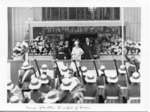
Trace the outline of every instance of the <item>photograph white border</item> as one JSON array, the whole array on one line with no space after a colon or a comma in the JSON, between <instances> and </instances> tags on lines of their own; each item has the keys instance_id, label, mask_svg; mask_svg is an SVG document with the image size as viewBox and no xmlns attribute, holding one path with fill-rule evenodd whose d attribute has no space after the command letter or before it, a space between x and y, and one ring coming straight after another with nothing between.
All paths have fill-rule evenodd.
<instances>
[{"instance_id":1,"label":"photograph white border","mask_svg":"<svg viewBox=\"0 0 150 112\"><path fill-rule=\"evenodd\" d=\"M98 111L145 111L149 109L150 100L149 99L149 93L150 95L149 88L149 78L150 80L149 71L149 66L150 66L149 62L150 51L149 49L150 45L149 26L148 24L150 20L149 16L148 18L150 8L149 4L150 4L149 0L1 0L0 3L0 15L1 13L0 22L0 35L1 40L0 43L0 68L1 72L0 81L0 110L7 110L11 111L13 110L20 111L18 110L29 111L72 111L70 110L77 111L93 111L91 110ZM8 74L10 74L10 65L7 61L7 56L8 49L7 51L8 43L8 30L7 32L8 26L7 11L7 7L53 7L59 7L63 6L72 7L78 6L79 7L83 6L86 7L104 7L108 6L115 7L141 7L141 33L142 47L142 51L141 60L142 58L141 67L142 80L141 83L141 103L139 104L68 104L31 104L8 104L5 102L7 97L6 90L6 84L8 77L7 73ZM72 108L71 110L67 108Z\"/></svg>"}]
</instances>

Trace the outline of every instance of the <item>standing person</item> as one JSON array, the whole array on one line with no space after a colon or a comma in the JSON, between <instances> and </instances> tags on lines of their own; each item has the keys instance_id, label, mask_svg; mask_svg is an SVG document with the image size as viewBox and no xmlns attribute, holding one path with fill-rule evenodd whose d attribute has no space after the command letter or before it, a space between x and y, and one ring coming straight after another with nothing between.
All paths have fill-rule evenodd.
<instances>
[{"instance_id":1,"label":"standing person","mask_svg":"<svg viewBox=\"0 0 150 112\"><path fill-rule=\"evenodd\" d=\"M65 56L64 49L64 41L62 39L59 43L59 45L57 47L57 58L61 60L63 60Z\"/></svg>"},{"instance_id":2,"label":"standing person","mask_svg":"<svg viewBox=\"0 0 150 112\"><path fill-rule=\"evenodd\" d=\"M41 84L39 80L40 79L35 78L32 78L31 82L29 86L30 90L31 90L30 97L31 98L30 103L42 103L44 99L43 98L42 94L39 89L40 89L41 85Z\"/></svg>"},{"instance_id":3,"label":"standing person","mask_svg":"<svg viewBox=\"0 0 150 112\"><path fill-rule=\"evenodd\" d=\"M43 64L40 69L41 74L45 74L48 80L48 85L53 88L54 88L54 79L55 81L54 73L51 69L50 71L47 64ZM40 76L39 75L39 77L40 77Z\"/></svg>"},{"instance_id":4,"label":"standing person","mask_svg":"<svg viewBox=\"0 0 150 112\"><path fill-rule=\"evenodd\" d=\"M84 102L89 103L96 103L96 99L98 91L97 92L98 88L97 90L96 77L97 76L91 73L87 72L85 78L86 83L85 86L85 90L84 95L85 97L83 98L87 101Z\"/></svg>"},{"instance_id":5,"label":"standing person","mask_svg":"<svg viewBox=\"0 0 150 112\"><path fill-rule=\"evenodd\" d=\"M106 68L103 64L102 66L101 64L99 72L99 76L97 78L98 92L98 102L100 103L104 103L105 98L104 100L104 93L105 87L107 80L106 82L106 77L105 72Z\"/></svg>"},{"instance_id":6,"label":"standing person","mask_svg":"<svg viewBox=\"0 0 150 112\"><path fill-rule=\"evenodd\" d=\"M118 83L117 85L118 79L117 74L112 72L111 72L107 78L108 82L108 83L105 88L105 100L106 98L105 102L108 103L120 103L120 89Z\"/></svg>"},{"instance_id":7,"label":"standing person","mask_svg":"<svg viewBox=\"0 0 150 112\"><path fill-rule=\"evenodd\" d=\"M129 98L128 102L131 103L140 103L140 74L138 72L134 72L132 76L130 78L131 84L129 85L128 92L128 100Z\"/></svg>"},{"instance_id":8,"label":"standing person","mask_svg":"<svg viewBox=\"0 0 150 112\"><path fill-rule=\"evenodd\" d=\"M83 52L82 48L79 47L79 41L76 40L74 43L75 46L73 48L71 53L72 57L72 60L75 60L80 61L81 60L81 56L84 54L84 50Z\"/></svg>"},{"instance_id":9,"label":"standing person","mask_svg":"<svg viewBox=\"0 0 150 112\"><path fill-rule=\"evenodd\" d=\"M89 38L87 36L85 39L85 44L83 45L84 55L84 59L91 59L92 52L92 48L93 46Z\"/></svg>"},{"instance_id":10,"label":"standing person","mask_svg":"<svg viewBox=\"0 0 150 112\"><path fill-rule=\"evenodd\" d=\"M64 47L65 59L70 59L71 58L71 54L70 56L71 53L71 50L69 46L69 41L67 40L66 39Z\"/></svg>"},{"instance_id":11,"label":"standing person","mask_svg":"<svg viewBox=\"0 0 150 112\"><path fill-rule=\"evenodd\" d=\"M127 103L127 95L128 89L127 91L128 88L127 81L128 83L127 76L125 65L121 65L119 70L118 83L120 86L120 90L121 94L120 92L122 102L125 103Z\"/></svg>"},{"instance_id":12,"label":"standing person","mask_svg":"<svg viewBox=\"0 0 150 112\"><path fill-rule=\"evenodd\" d=\"M77 81L76 81L72 78L63 78L62 83L60 86L60 90L63 91L61 93L61 97L59 102L62 103L82 103L83 101L83 92L82 94L83 89L81 87L78 83Z\"/></svg>"},{"instance_id":13,"label":"standing person","mask_svg":"<svg viewBox=\"0 0 150 112\"><path fill-rule=\"evenodd\" d=\"M31 80L31 76L34 74L35 76L35 74L33 70L33 66L29 65L29 63L23 63L23 65L19 71L18 70L19 74L18 79L18 83L19 87L23 90L21 91L28 91L29 89L29 85Z\"/></svg>"},{"instance_id":14,"label":"standing person","mask_svg":"<svg viewBox=\"0 0 150 112\"><path fill-rule=\"evenodd\" d=\"M46 74L42 74L40 78L41 86L39 90L40 90L43 95L47 94L51 89L51 86L48 84L49 82L48 76Z\"/></svg>"}]
</instances>

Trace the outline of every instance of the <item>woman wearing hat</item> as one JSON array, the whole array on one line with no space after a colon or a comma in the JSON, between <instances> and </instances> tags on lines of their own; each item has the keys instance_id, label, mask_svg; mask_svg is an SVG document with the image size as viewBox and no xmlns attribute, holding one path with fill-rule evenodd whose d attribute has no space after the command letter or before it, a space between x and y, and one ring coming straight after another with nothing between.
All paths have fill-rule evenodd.
<instances>
[{"instance_id":1,"label":"woman wearing hat","mask_svg":"<svg viewBox=\"0 0 150 112\"><path fill-rule=\"evenodd\" d=\"M119 70L117 71L119 71L118 82L118 83L120 87L120 93L121 91L120 95L122 99L122 102L125 103L127 102L127 97L128 87L127 82L128 84L128 78L126 77L128 77L126 73L126 70L125 65L121 65Z\"/></svg>"},{"instance_id":2,"label":"woman wearing hat","mask_svg":"<svg viewBox=\"0 0 150 112\"><path fill-rule=\"evenodd\" d=\"M106 98L105 103L120 103L120 98L119 100L120 96L120 89L118 83L117 85L118 79L116 72L111 71L110 74L107 74L108 78L107 76L108 83L105 87L105 100Z\"/></svg>"},{"instance_id":3,"label":"woman wearing hat","mask_svg":"<svg viewBox=\"0 0 150 112\"><path fill-rule=\"evenodd\" d=\"M128 89L128 93L129 101L127 102L132 103L140 103L140 74L138 72L134 72L132 76L133 77L130 77L131 84L129 85Z\"/></svg>"},{"instance_id":4,"label":"woman wearing hat","mask_svg":"<svg viewBox=\"0 0 150 112\"><path fill-rule=\"evenodd\" d=\"M36 78L33 78L31 81L31 82L29 86L29 87L31 91L31 95L30 93L31 99L30 103L31 102L38 103L42 103L43 101L43 97L39 89L40 89L41 85L40 81Z\"/></svg>"},{"instance_id":5,"label":"woman wearing hat","mask_svg":"<svg viewBox=\"0 0 150 112\"><path fill-rule=\"evenodd\" d=\"M87 72L85 78L86 83L84 89L85 87L85 90L84 95L86 100L87 98L87 102L85 103L92 103L96 102L96 97L98 92L97 89L98 88L96 82L96 75L95 75L92 73Z\"/></svg>"},{"instance_id":6,"label":"woman wearing hat","mask_svg":"<svg viewBox=\"0 0 150 112\"><path fill-rule=\"evenodd\" d=\"M77 61L81 60L81 56L84 54L84 50L83 52L82 48L79 47L79 41L75 41L74 44L75 45L72 50L71 54L72 56L72 60L79 60Z\"/></svg>"}]
</instances>

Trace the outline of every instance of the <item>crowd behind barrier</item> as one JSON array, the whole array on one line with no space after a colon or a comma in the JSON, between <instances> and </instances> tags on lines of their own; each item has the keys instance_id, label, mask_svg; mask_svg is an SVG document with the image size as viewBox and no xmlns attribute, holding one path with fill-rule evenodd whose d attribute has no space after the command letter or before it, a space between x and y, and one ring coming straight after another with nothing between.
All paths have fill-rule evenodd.
<instances>
[{"instance_id":1,"label":"crowd behind barrier","mask_svg":"<svg viewBox=\"0 0 150 112\"><path fill-rule=\"evenodd\" d=\"M54 41L49 40L48 37L41 34L34 39L29 41L29 55L34 56L49 56L51 55L57 57L59 53L64 54L64 59L70 59L70 53L72 49L72 42L68 40L63 39L58 41L58 39L57 39ZM114 35L110 36L105 35L100 38L97 38L93 40L90 40L91 45L91 51L92 51L94 55L121 55L122 53L122 40L120 36ZM132 40L126 40L124 43L125 47L127 50L128 54L134 55L136 54L137 56L140 52L140 48L141 46L140 42L130 41ZM82 41L80 44L82 49ZM18 43L15 45L19 45L19 41ZM73 42L73 39L72 40Z\"/></svg>"}]
</instances>

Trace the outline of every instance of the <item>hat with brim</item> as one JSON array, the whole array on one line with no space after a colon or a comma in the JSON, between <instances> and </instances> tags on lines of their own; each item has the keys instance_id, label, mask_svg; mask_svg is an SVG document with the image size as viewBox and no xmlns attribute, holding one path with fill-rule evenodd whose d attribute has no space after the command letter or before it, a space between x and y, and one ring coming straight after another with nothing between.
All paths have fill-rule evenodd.
<instances>
[{"instance_id":1,"label":"hat with brim","mask_svg":"<svg viewBox=\"0 0 150 112\"><path fill-rule=\"evenodd\" d=\"M33 78L31 81L31 83L29 85L29 89L33 90L38 89L40 88L41 84L37 78Z\"/></svg>"},{"instance_id":2,"label":"hat with brim","mask_svg":"<svg viewBox=\"0 0 150 112\"><path fill-rule=\"evenodd\" d=\"M106 74L101 70L97 71L99 72L99 76Z\"/></svg>"},{"instance_id":3,"label":"hat with brim","mask_svg":"<svg viewBox=\"0 0 150 112\"><path fill-rule=\"evenodd\" d=\"M65 73L63 73L63 77L65 78L69 78L73 76L69 73L67 72Z\"/></svg>"},{"instance_id":4,"label":"hat with brim","mask_svg":"<svg viewBox=\"0 0 150 112\"><path fill-rule=\"evenodd\" d=\"M134 72L130 78L130 81L133 83L139 83L140 81L140 74L138 72Z\"/></svg>"},{"instance_id":5,"label":"hat with brim","mask_svg":"<svg viewBox=\"0 0 150 112\"><path fill-rule=\"evenodd\" d=\"M126 73L125 66L126 65L121 65L119 70L118 70L120 74L125 74Z\"/></svg>"},{"instance_id":6,"label":"hat with brim","mask_svg":"<svg viewBox=\"0 0 150 112\"><path fill-rule=\"evenodd\" d=\"M110 72L109 76L107 77L107 81L110 83L117 83L118 81L118 77L116 73L114 72Z\"/></svg>"},{"instance_id":7,"label":"hat with brim","mask_svg":"<svg viewBox=\"0 0 150 112\"><path fill-rule=\"evenodd\" d=\"M11 90L10 91L14 89L15 86L14 85L12 82L8 82L10 83L7 83L7 90Z\"/></svg>"},{"instance_id":8,"label":"hat with brim","mask_svg":"<svg viewBox=\"0 0 150 112\"><path fill-rule=\"evenodd\" d=\"M59 95L59 91L55 90L53 90L51 91L47 94L45 98L44 103L55 103L60 99Z\"/></svg>"},{"instance_id":9,"label":"hat with brim","mask_svg":"<svg viewBox=\"0 0 150 112\"><path fill-rule=\"evenodd\" d=\"M96 76L93 74L91 74L87 73L85 79L86 82L89 83L95 83L96 81Z\"/></svg>"},{"instance_id":10,"label":"hat with brim","mask_svg":"<svg viewBox=\"0 0 150 112\"><path fill-rule=\"evenodd\" d=\"M105 70L107 68L103 65L101 65L100 68L100 70Z\"/></svg>"},{"instance_id":11,"label":"hat with brim","mask_svg":"<svg viewBox=\"0 0 150 112\"><path fill-rule=\"evenodd\" d=\"M61 71L63 72L67 72L68 68L68 67L64 65L63 67L62 65Z\"/></svg>"},{"instance_id":12,"label":"hat with brim","mask_svg":"<svg viewBox=\"0 0 150 112\"><path fill-rule=\"evenodd\" d=\"M28 62L24 62L21 68L22 69L29 69L33 67L34 66L29 65L29 63Z\"/></svg>"},{"instance_id":13,"label":"hat with brim","mask_svg":"<svg viewBox=\"0 0 150 112\"><path fill-rule=\"evenodd\" d=\"M71 80L73 79L68 78L64 78L62 81L61 87L60 85L61 90L67 90L72 91L77 85L78 84L74 81Z\"/></svg>"},{"instance_id":14,"label":"hat with brim","mask_svg":"<svg viewBox=\"0 0 150 112\"><path fill-rule=\"evenodd\" d=\"M41 67L41 69L48 69L48 66L45 64L44 63Z\"/></svg>"},{"instance_id":15,"label":"hat with brim","mask_svg":"<svg viewBox=\"0 0 150 112\"><path fill-rule=\"evenodd\" d=\"M81 67L81 71L83 74L85 76L87 72L87 67L83 66Z\"/></svg>"},{"instance_id":16,"label":"hat with brim","mask_svg":"<svg viewBox=\"0 0 150 112\"><path fill-rule=\"evenodd\" d=\"M11 103L19 103L19 97L17 95L13 95L12 97L11 95L10 102Z\"/></svg>"},{"instance_id":17,"label":"hat with brim","mask_svg":"<svg viewBox=\"0 0 150 112\"><path fill-rule=\"evenodd\" d=\"M40 79L41 84L48 84L49 80L48 81L48 76L46 74L42 74L40 78L41 80Z\"/></svg>"}]
</instances>

